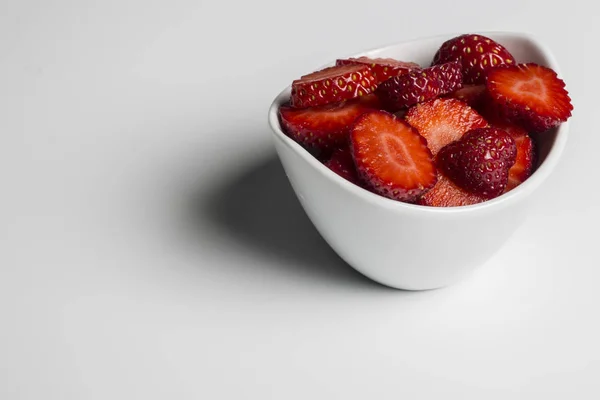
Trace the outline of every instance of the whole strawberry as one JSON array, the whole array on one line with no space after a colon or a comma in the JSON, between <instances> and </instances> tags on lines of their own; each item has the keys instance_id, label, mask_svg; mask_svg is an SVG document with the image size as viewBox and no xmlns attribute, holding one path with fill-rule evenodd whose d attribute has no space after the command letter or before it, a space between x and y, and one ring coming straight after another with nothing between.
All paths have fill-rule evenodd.
<instances>
[{"instance_id":1,"label":"whole strawberry","mask_svg":"<svg viewBox=\"0 0 600 400\"><path fill-rule=\"evenodd\" d=\"M510 65L515 63L514 58L506 48L493 40L485 36L476 34L465 34L453 38L443 43L435 55L433 60L432 65L437 65L453 61L459 61L462 65L463 80L465 84L484 84L488 70L495 67L506 64Z\"/></svg>"},{"instance_id":2,"label":"whole strawberry","mask_svg":"<svg viewBox=\"0 0 600 400\"><path fill-rule=\"evenodd\" d=\"M491 199L496 197L503 193L507 185L509 174L509 170L515 162L517 150L515 141L509 133L496 128L477 128L468 132L459 140L449 144L440 150L437 157L438 168L442 171L456 184L469 192Z\"/></svg>"}]
</instances>

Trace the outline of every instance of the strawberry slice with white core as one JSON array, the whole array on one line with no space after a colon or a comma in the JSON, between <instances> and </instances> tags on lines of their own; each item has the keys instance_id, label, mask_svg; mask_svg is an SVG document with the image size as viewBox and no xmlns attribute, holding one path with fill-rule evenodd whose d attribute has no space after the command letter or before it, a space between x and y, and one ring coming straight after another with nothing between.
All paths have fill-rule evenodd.
<instances>
[{"instance_id":1,"label":"strawberry slice with white core","mask_svg":"<svg viewBox=\"0 0 600 400\"><path fill-rule=\"evenodd\" d=\"M384 111L371 111L358 118L352 130L350 137L351 149L359 175L372 188L374 192L392 199L407 202L413 202L421 195L434 186L437 180L437 172L430 152L423 137L413 128L393 115Z\"/></svg>"},{"instance_id":2,"label":"strawberry slice with white core","mask_svg":"<svg viewBox=\"0 0 600 400\"><path fill-rule=\"evenodd\" d=\"M489 94L493 100L500 108L503 114L509 121L521 126L529 132L543 132L560 124L570 118L573 107L564 83L552 69L532 63L504 66L490 70L486 84Z\"/></svg>"}]
</instances>

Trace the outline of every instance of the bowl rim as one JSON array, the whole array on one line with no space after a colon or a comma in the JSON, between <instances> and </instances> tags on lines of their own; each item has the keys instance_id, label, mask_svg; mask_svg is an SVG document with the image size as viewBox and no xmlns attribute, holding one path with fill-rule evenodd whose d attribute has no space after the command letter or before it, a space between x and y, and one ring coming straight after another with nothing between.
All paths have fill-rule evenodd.
<instances>
[{"instance_id":1,"label":"bowl rim","mask_svg":"<svg viewBox=\"0 0 600 400\"><path fill-rule=\"evenodd\" d=\"M284 133L281 127L278 115L279 107L289 99L291 92L291 85L287 85L275 98L272 102L268 112L268 119L273 138L287 147L298 155L311 167L325 175L330 181L332 185L337 185L368 202L372 204L383 208L421 213L446 214L454 214L489 210L491 208L502 208L523 200L539 187L547 178L556 167L566 145L569 128L569 120L562 123L557 127L556 138L544 160L527 180L512 190L493 199L472 205L449 207L435 207L401 202L378 195L362 188L348 181L326 167L304 148ZM547 61L545 65L552 69L561 77L560 67L549 47L540 40L538 36L528 32L504 31L478 31L473 33L499 40L503 38L511 38L528 41L536 47ZM422 41L441 40L447 40L463 33L450 32L445 34L441 34L405 40L347 55L338 58L361 57L369 53L383 51ZM334 60L317 68L321 69L336 64Z\"/></svg>"}]
</instances>

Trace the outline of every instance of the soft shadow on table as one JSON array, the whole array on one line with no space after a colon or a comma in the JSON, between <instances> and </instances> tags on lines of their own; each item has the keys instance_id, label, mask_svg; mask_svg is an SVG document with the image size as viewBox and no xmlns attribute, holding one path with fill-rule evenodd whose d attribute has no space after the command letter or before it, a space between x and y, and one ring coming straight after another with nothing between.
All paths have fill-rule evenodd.
<instances>
[{"instance_id":1,"label":"soft shadow on table","mask_svg":"<svg viewBox=\"0 0 600 400\"><path fill-rule=\"evenodd\" d=\"M265 264L287 269L294 268L289 275L298 274L313 276L315 280L325 281L329 284L337 284L386 289L391 290L368 279L354 270L333 251L320 235L308 218L293 191L276 154L240 171L239 175L227 178L225 185L217 189L209 200L205 214L211 222L226 230L232 239L266 255L275 257L281 262L270 262Z\"/></svg>"}]
</instances>

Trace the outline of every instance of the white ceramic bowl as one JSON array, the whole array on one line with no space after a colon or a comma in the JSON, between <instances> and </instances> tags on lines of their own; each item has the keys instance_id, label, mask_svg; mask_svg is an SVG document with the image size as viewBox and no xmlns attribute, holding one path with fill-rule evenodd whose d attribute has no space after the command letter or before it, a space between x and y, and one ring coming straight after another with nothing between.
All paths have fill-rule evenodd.
<instances>
[{"instance_id":1,"label":"white ceramic bowl","mask_svg":"<svg viewBox=\"0 0 600 400\"><path fill-rule=\"evenodd\" d=\"M391 287L410 290L421 290L439 288L455 283L495 254L520 225L531 206L530 194L540 186L556 166L567 140L568 123L564 123L558 128L540 135L538 168L532 176L517 188L497 198L477 205L448 208L438 208L407 204L381 197L352 184L328 169L299 145L283 133L278 118L278 107L290 98L290 86L276 97L269 110L269 121L272 128L275 147L292 187L313 224L330 246L351 266L371 279ZM514 56L518 62L535 62L552 68L560 75L559 67L548 48L532 36L519 33L493 32L478 32L503 44ZM423 66L428 66L435 52L444 41L459 34L448 35L419 39L360 53L352 56L387 57L416 62Z\"/></svg>"}]
</instances>

